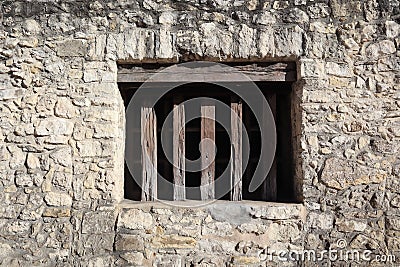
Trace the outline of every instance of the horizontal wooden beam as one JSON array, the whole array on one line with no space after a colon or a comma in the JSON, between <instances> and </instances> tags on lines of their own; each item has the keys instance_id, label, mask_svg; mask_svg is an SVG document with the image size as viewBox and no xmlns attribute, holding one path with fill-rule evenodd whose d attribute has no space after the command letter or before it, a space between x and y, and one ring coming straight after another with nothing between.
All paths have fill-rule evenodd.
<instances>
[{"instance_id":1,"label":"horizontal wooden beam","mask_svg":"<svg viewBox=\"0 0 400 267\"><path fill-rule=\"evenodd\" d=\"M242 82L250 80L255 82L268 81L282 81L295 82L297 76L295 63L283 63L259 64L255 63L245 65L227 66L219 64L205 68L201 67L197 68L189 68L183 65L175 65L170 68L164 66L151 68L152 67L132 66L119 66L117 82L125 83L131 83L136 82L141 83L149 80L153 75L158 74L157 82L165 81L166 82ZM237 72L231 70L233 67ZM236 75L240 73L246 75Z\"/></svg>"}]
</instances>

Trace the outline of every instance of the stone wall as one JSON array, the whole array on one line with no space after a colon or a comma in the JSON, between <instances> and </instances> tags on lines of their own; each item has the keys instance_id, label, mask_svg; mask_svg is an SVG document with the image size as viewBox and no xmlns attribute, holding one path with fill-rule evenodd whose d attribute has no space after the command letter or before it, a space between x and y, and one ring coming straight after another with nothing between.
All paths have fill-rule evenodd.
<instances>
[{"instance_id":1,"label":"stone wall","mask_svg":"<svg viewBox=\"0 0 400 267\"><path fill-rule=\"evenodd\" d=\"M397 254L400 248L400 163L399 159L400 133L400 49L399 0L376 1L304 0L276 1L263 0L157 1L150 0L90 1L43 1L5 1L1 2L0 62L0 264L7 266L104 266L108 265L181 266L266 266L259 258L268 246L286 249L321 249L335 248L338 239L346 240L348 248L373 250L377 254ZM123 167L124 119L123 104L117 86L117 62L177 62L186 60L233 61L237 60L296 61L298 68L298 81L293 88L294 100L296 174L301 181L298 191L304 200L304 205L260 203L218 203L198 209L172 208L158 204L140 204L123 201ZM360 262L365 266L387 264ZM277 266L301 264L277 262Z\"/></svg>"}]
</instances>

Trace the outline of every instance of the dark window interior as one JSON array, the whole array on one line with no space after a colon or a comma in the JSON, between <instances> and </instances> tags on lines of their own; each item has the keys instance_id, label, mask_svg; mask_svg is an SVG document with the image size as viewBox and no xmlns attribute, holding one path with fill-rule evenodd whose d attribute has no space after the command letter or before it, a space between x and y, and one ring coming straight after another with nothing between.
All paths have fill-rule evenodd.
<instances>
[{"instance_id":1,"label":"dark window interior","mask_svg":"<svg viewBox=\"0 0 400 267\"><path fill-rule=\"evenodd\" d=\"M292 152L291 113L291 83L285 82L259 82L258 86L266 97L276 94L276 106L275 110L277 135L277 148L275 157L277 169L277 202L295 202ZM231 91L213 84L199 83L191 83L176 88L165 95L157 102L155 109L157 120L158 136L158 173L172 183L173 171L172 164L168 162L160 143L161 137L161 128L167 115L171 112L174 103L178 103L194 97L208 97L217 99L230 106L231 98L238 98ZM243 177L243 200L261 200L268 201L263 194L262 186L254 192L248 192L249 183L257 165L260 154L260 146L261 142L260 129L249 107L243 102L243 120L250 139L250 158ZM220 124L216 122L216 134L217 153L215 165L216 179L222 179L221 174L228 166L230 155L230 144L229 135ZM200 158L199 144L200 140L200 118L188 122L185 127L186 140L185 147L186 158L193 160ZM132 177L125 164L125 198L137 201L141 199L141 190ZM140 84L136 83L119 83L120 91L126 107ZM185 172L185 187L196 187L200 185L200 172ZM159 199L172 200L172 190L163 190L163 188L172 186L168 184L164 184L158 181ZM165 134L170 135L166 139L171 141L166 147L167 154L172 151L172 126L170 124ZM185 195L187 199L200 199L200 192ZM219 199L229 200L229 192ZM134 168L141 168L139 160ZM216 187L216 193L223 188ZM215 116L218 117L218 109ZM126 138L130 138L128 132ZM137 118L140 120L140 113Z\"/></svg>"}]
</instances>

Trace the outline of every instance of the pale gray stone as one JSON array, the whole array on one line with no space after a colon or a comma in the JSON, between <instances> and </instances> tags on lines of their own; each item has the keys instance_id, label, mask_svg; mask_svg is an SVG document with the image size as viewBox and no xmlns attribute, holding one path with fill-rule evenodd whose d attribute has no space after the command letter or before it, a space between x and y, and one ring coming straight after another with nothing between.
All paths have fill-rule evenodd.
<instances>
[{"instance_id":1,"label":"pale gray stone","mask_svg":"<svg viewBox=\"0 0 400 267\"><path fill-rule=\"evenodd\" d=\"M77 142L77 146L79 153L81 157L92 157L101 156L103 151L101 142L97 141L89 140L85 140L83 141L79 141Z\"/></svg>"},{"instance_id":2,"label":"pale gray stone","mask_svg":"<svg viewBox=\"0 0 400 267\"><path fill-rule=\"evenodd\" d=\"M126 209L128 210L123 210L119 216L118 221L118 227L135 230L139 230L148 229L152 227L153 223L153 218L151 214L138 209ZM133 221L132 218L136 218Z\"/></svg>"},{"instance_id":3,"label":"pale gray stone","mask_svg":"<svg viewBox=\"0 0 400 267\"><path fill-rule=\"evenodd\" d=\"M74 124L70 121L65 119L59 119L53 118L55 119L51 119L41 120L38 125L35 129L35 134L39 136L61 135L70 136L72 133Z\"/></svg>"},{"instance_id":4,"label":"pale gray stone","mask_svg":"<svg viewBox=\"0 0 400 267\"><path fill-rule=\"evenodd\" d=\"M40 168L40 163L39 158L34 154L30 153L29 152L27 156L26 163L27 167L31 169L36 169Z\"/></svg>"},{"instance_id":5,"label":"pale gray stone","mask_svg":"<svg viewBox=\"0 0 400 267\"><path fill-rule=\"evenodd\" d=\"M71 168L72 166L72 155L71 148L69 147L64 147L60 149L58 149L50 154L50 158L52 158L53 159L55 163L62 165L62 166Z\"/></svg>"},{"instance_id":6,"label":"pale gray stone","mask_svg":"<svg viewBox=\"0 0 400 267\"><path fill-rule=\"evenodd\" d=\"M374 169L367 167L361 165L357 163L337 158L330 158L326 160L325 165L321 177L321 181L328 186L337 189L344 189L350 186L355 185L377 183L381 183L386 179L387 175L386 171Z\"/></svg>"},{"instance_id":7,"label":"pale gray stone","mask_svg":"<svg viewBox=\"0 0 400 267\"><path fill-rule=\"evenodd\" d=\"M317 213L313 212L308 215L308 218L310 222L311 227L314 228L325 230L327 230L332 229L334 221L334 217L333 214L331 214Z\"/></svg>"},{"instance_id":8,"label":"pale gray stone","mask_svg":"<svg viewBox=\"0 0 400 267\"><path fill-rule=\"evenodd\" d=\"M82 233L87 234L93 234L110 233L113 231L115 223L115 219L114 212L110 211L99 211L97 212L88 212L84 214L82 224Z\"/></svg>"},{"instance_id":9,"label":"pale gray stone","mask_svg":"<svg viewBox=\"0 0 400 267\"><path fill-rule=\"evenodd\" d=\"M68 40L58 43L56 49L57 55L63 57L67 56L68 57L72 57L85 56L87 52L87 44L85 40L71 39L73 40Z\"/></svg>"},{"instance_id":10,"label":"pale gray stone","mask_svg":"<svg viewBox=\"0 0 400 267\"><path fill-rule=\"evenodd\" d=\"M388 40L384 40L379 42L370 44L365 50L365 52L366 56L370 59L378 59L379 57L395 53L396 51L396 47L393 41Z\"/></svg>"},{"instance_id":11,"label":"pale gray stone","mask_svg":"<svg viewBox=\"0 0 400 267\"><path fill-rule=\"evenodd\" d=\"M75 108L70 99L66 98L59 98L55 106L55 115L59 117L66 118L71 118L75 116L76 112Z\"/></svg>"},{"instance_id":12,"label":"pale gray stone","mask_svg":"<svg viewBox=\"0 0 400 267\"><path fill-rule=\"evenodd\" d=\"M71 206L72 204L72 198L69 194L58 192L50 192L45 195L44 200L48 206Z\"/></svg>"}]
</instances>

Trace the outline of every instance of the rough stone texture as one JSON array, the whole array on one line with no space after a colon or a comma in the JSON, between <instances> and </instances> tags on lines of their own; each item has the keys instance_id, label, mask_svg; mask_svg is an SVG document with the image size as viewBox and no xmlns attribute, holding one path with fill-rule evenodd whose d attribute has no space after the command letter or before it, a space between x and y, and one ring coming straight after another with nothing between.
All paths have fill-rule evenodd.
<instances>
[{"instance_id":1,"label":"rough stone texture","mask_svg":"<svg viewBox=\"0 0 400 267\"><path fill-rule=\"evenodd\" d=\"M400 4L398 0L330 0L322 1L300 0L278 1L271 0L182 1L154 0L98 1L17 1L2 1L0 10L0 266L266 266L260 255L266 255L266 249L323 249L335 247L337 239L344 239L350 248L370 249L375 254L398 254L400 247L400 141L400 31L399 20ZM119 204L123 197L123 104L117 86L117 62L172 62L201 59L217 61L254 60L277 61L295 61L298 67L298 80L293 86L292 104L296 191L304 206L266 203L231 203L196 209L189 209L143 204ZM360 266L388 266L388 263L360 262ZM283 266L275 255L268 266ZM321 266L322 262L317 263L307 262L308 266ZM285 266L298 266L298 262L287 262Z\"/></svg>"}]
</instances>

